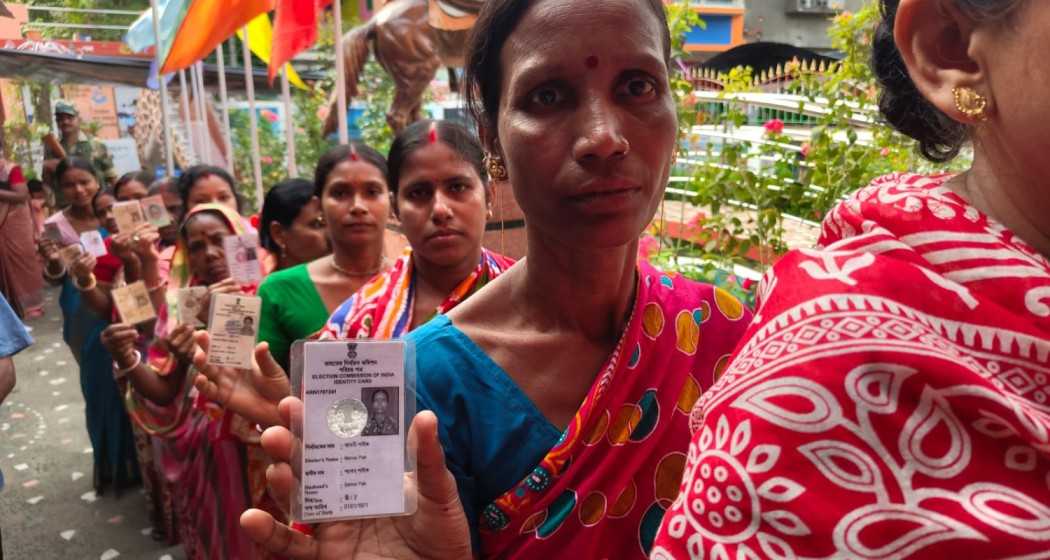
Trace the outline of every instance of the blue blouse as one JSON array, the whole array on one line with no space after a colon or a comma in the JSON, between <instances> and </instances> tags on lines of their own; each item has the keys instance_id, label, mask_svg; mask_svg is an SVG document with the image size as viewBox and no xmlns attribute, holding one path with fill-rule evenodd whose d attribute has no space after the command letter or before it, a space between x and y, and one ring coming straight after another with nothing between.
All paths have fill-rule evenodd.
<instances>
[{"instance_id":1,"label":"blue blouse","mask_svg":"<svg viewBox=\"0 0 1050 560\"><path fill-rule=\"evenodd\" d=\"M409 334L407 338L415 343L417 371L417 401L419 410L432 410L439 419L439 436L446 455L446 464L455 477L477 551L479 516L486 506L526 477L562 437L562 431L550 423L510 377L443 314Z\"/></svg>"}]
</instances>

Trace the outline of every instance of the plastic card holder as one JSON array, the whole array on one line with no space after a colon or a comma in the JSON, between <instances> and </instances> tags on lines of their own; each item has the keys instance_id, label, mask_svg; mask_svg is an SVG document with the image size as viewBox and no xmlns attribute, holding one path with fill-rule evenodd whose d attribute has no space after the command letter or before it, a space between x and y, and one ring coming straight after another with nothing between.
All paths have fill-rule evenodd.
<instances>
[{"instance_id":1,"label":"plastic card holder","mask_svg":"<svg viewBox=\"0 0 1050 560\"><path fill-rule=\"evenodd\" d=\"M298 341L291 348L291 371L292 393L304 402L300 413L292 415L291 429L295 437L292 465L300 481L292 491L290 509L294 520L303 523L404 516L416 512L417 494L407 483L408 475L415 471L415 449L408 446L407 433L416 412L415 391L415 347L409 340L342 340L337 341Z\"/></svg>"}]
</instances>

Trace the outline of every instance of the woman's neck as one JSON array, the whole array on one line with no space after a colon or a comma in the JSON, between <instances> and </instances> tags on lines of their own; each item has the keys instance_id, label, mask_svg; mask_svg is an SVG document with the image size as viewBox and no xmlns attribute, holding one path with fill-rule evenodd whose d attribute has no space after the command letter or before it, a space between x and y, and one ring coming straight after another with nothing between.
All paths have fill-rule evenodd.
<instances>
[{"instance_id":1,"label":"woman's neck","mask_svg":"<svg viewBox=\"0 0 1050 560\"><path fill-rule=\"evenodd\" d=\"M450 294L471 274L476 270L481 260L482 249L479 245L475 250L470 253L465 259L451 266L440 266L420 257L419 253L413 252L412 261L418 289L428 291L435 294L446 295Z\"/></svg>"},{"instance_id":2,"label":"woman's neck","mask_svg":"<svg viewBox=\"0 0 1050 560\"><path fill-rule=\"evenodd\" d=\"M626 325L636 292L637 240L622 247L583 250L567 247L530 230L528 236L528 257L524 264L523 279L514 290L514 299L523 305L519 311L538 328L547 331L563 330L576 332L587 339L600 343L615 344Z\"/></svg>"},{"instance_id":3,"label":"woman's neck","mask_svg":"<svg viewBox=\"0 0 1050 560\"><path fill-rule=\"evenodd\" d=\"M68 217L81 222L88 222L96 219L91 210L86 208L74 206L71 205L66 211L67 218Z\"/></svg>"},{"instance_id":4,"label":"woman's neck","mask_svg":"<svg viewBox=\"0 0 1050 560\"><path fill-rule=\"evenodd\" d=\"M377 243L362 245L345 245L333 244L332 261L337 269L349 273L367 275L375 272L383 265L384 253L383 239L381 236Z\"/></svg>"},{"instance_id":5,"label":"woman's neck","mask_svg":"<svg viewBox=\"0 0 1050 560\"><path fill-rule=\"evenodd\" d=\"M998 151L977 149L975 155L974 162L970 170L949 182L948 187L964 198L973 206L1010 230L1044 256L1050 259L1050 200L1046 195L1046 189L1038 185L1046 185L1046 179L1034 180L1023 176L1017 171L1026 168L1009 155L997 157Z\"/></svg>"}]
</instances>

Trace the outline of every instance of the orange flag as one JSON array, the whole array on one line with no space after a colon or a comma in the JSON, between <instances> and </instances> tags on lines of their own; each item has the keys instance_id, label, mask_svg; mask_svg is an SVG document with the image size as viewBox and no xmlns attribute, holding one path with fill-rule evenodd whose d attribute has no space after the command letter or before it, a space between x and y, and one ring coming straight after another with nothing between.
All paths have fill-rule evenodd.
<instances>
[{"instance_id":1,"label":"orange flag","mask_svg":"<svg viewBox=\"0 0 1050 560\"><path fill-rule=\"evenodd\" d=\"M208 55L239 29L260 14L272 10L274 6L274 0L194 0L191 5L180 27L161 72L165 74L187 68Z\"/></svg>"},{"instance_id":2,"label":"orange flag","mask_svg":"<svg viewBox=\"0 0 1050 560\"><path fill-rule=\"evenodd\" d=\"M330 5L333 0L276 0L272 54L269 66L269 78L272 82L280 69L297 54L313 45L317 38L318 25L317 20L320 11Z\"/></svg>"}]
</instances>

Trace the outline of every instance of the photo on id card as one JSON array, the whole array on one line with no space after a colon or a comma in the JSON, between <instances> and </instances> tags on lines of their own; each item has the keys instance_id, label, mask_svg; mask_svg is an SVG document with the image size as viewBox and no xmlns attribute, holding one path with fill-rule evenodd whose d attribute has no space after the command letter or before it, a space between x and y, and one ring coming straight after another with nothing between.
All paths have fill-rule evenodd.
<instances>
[{"instance_id":1,"label":"photo on id card","mask_svg":"<svg viewBox=\"0 0 1050 560\"><path fill-rule=\"evenodd\" d=\"M236 294L213 294L210 305L208 328L210 343L207 364L244 369L251 369L261 311L261 298Z\"/></svg>"},{"instance_id":2,"label":"photo on id card","mask_svg":"<svg viewBox=\"0 0 1050 560\"><path fill-rule=\"evenodd\" d=\"M291 511L296 522L312 523L349 519L403 516L415 512L417 496L404 490L405 473L415 469L414 453L406 447L408 427L415 413L414 388L414 347L407 341L354 341L299 341L291 348L292 392L303 400L303 416L292 419L292 429L300 444L301 480L292 494Z\"/></svg>"}]
</instances>

